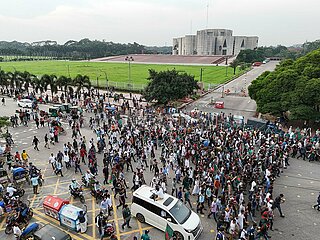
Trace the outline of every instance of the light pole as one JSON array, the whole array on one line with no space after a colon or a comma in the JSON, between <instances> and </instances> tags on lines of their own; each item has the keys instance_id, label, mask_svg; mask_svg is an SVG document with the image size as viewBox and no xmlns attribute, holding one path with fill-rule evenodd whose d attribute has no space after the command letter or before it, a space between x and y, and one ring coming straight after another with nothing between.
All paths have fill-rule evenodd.
<instances>
[{"instance_id":1,"label":"light pole","mask_svg":"<svg viewBox=\"0 0 320 240\"><path fill-rule=\"evenodd\" d=\"M70 68L68 64L67 67L69 77L70 79Z\"/></svg>"},{"instance_id":2,"label":"light pole","mask_svg":"<svg viewBox=\"0 0 320 240\"><path fill-rule=\"evenodd\" d=\"M96 80L97 90L99 95L99 78L101 75L102 74L98 75L97 75Z\"/></svg>"},{"instance_id":3,"label":"light pole","mask_svg":"<svg viewBox=\"0 0 320 240\"><path fill-rule=\"evenodd\" d=\"M128 80L131 86L130 89L131 91L133 88L133 84L131 78L131 62L135 60L134 59L132 56L126 56L125 61L128 61Z\"/></svg>"},{"instance_id":4,"label":"light pole","mask_svg":"<svg viewBox=\"0 0 320 240\"><path fill-rule=\"evenodd\" d=\"M227 72L228 68L228 57L226 57L225 61L226 59L225 65L226 63L226 76L228 76L228 70Z\"/></svg>"},{"instance_id":5,"label":"light pole","mask_svg":"<svg viewBox=\"0 0 320 240\"><path fill-rule=\"evenodd\" d=\"M109 102L109 83L108 79L107 74L105 71L99 70L105 74L106 82L106 86L107 94L108 104Z\"/></svg>"},{"instance_id":6,"label":"light pole","mask_svg":"<svg viewBox=\"0 0 320 240\"><path fill-rule=\"evenodd\" d=\"M200 82L202 82L203 74L204 69L202 68L200 68Z\"/></svg>"}]
</instances>

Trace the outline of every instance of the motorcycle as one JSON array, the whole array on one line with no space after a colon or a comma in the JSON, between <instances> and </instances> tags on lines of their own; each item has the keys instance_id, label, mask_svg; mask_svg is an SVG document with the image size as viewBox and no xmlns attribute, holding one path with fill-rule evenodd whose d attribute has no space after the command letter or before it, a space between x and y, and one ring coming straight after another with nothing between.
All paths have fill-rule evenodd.
<instances>
[{"instance_id":1,"label":"motorcycle","mask_svg":"<svg viewBox=\"0 0 320 240\"><path fill-rule=\"evenodd\" d=\"M93 188L91 191L91 195L97 200L103 200L107 193L108 192L104 189L98 189L96 192Z\"/></svg>"},{"instance_id":2,"label":"motorcycle","mask_svg":"<svg viewBox=\"0 0 320 240\"><path fill-rule=\"evenodd\" d=\"M13 197L19 197L20 198L24 196L25 192L25 190L21 188L16 188L16 190L13 194Z\"/></svg>"},{"instance_id":3,"label":"motorcycle","mask_svg":"<svg viewBox=\"0 0 320 240\"><path fill-rule=\"evenodd\" d=\"M114 228L113 224L109 223L108 222L103 230L104 230L103 238L114 239L115 228Z\"/></svg>"},{"instance_id":4,"label":"motorcycle","mask_svg":"<svg viewBox=\"0 0 320 240\"><path fill-rule=\"evenodd\" d=\"M8 216L6 222L5 233L7 234L11 234L13 231L14 224L17 223L17 218L17 214L11 214L13 215ZM33 215L33 211L31 207L30 209L29 207L25 210L28 211L24 214L26 214L26 216L22 218L27 222L25 223L18 223L19 224L19 228L22 229L31 219Z\"/></svg>"},{"instance_id":5,"label":"motorcycle","mask_svg":"<svg viewBox=\"0 0 320 240\"><path fill-rule=\"evenodd\" d=\"M73 197L74 198L79 198L80 202L84 204L85 203L85 199L83 195L82 186L81 186L77 189L74 190L71 188L71 184L69 187L70 193Z\"/></svg>"},{"instance_id":6,"label":"motorcycle","mask_svg":"<svg viewBox=\"0 0 320 240\"><path fill-rule=\"evenodd\" d=\"M87 188L89 188L89 183L86 178L84 174L82 177L82 181L83 185Z\"/></svg>"}]
</instances>

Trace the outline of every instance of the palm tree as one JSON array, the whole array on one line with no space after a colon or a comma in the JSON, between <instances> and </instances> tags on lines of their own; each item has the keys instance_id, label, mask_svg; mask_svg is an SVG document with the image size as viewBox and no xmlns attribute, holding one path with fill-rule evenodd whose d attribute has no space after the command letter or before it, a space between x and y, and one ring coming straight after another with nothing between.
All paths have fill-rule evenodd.
<instances>
[{"instance_id":1,"label":"palm tree","mask_svg":"<svg viewBox=\"0 0 320 240\"><path fill-rule=\"evenodd\" d=\"M46 91L48 90L48 86L50 86L50 88L52 99L55 92L56 94L57 92L57 78L56 76L52 74L53 75L51 75L46 74L41 77L41 81L43 82L44 90Z\"/></svg>"},{"instance_id":2,"label":"palm tree","mask_svg":"<svg viewBox=\"0 0 320 240\"><path fill-rule=\"evenodd\" d=\"M65 95L66 93L67 95L68 87L73 85L71 84L73 83L71 78L69 77L64 76L60 76L57 80L57 85L60 89L60 90L65 92Z\"/></svg>"},{"instance_id":3,"label":"palm tree","mask_svg":"<svg viewBox=\"0 0 320 240\"><path fill-rule=\"evenodd\" d=\"M29 88L31 84L32 78L35 77L34 75L26 71L25 71L21 73L20 76L21 81L24 83L24 89L27 90L28 95L29 93Z\"/></svg>"},{"instance_id":4,"label":"palm tree","mask_svg":"<svg viewBox=\"0 0 320 240\"><path fill-rule=\"evenodd\" d=\"M18 71L13 71L15 72L7 72L7 76L10 82L10 86L12 89L16 88L18 90L22 89L21 88L22 83L21 81L20 74L22 74Z\"/></svg>"},{"instance_id":5,"label":"palm tree","mask_svg":"<svg viewBox=\"0 0 320 240\"><path fill-rule=\"evenodd\" d=\"M91 82L88 76L86 75L82 75L78 74L74 79L73 81L73 85L77 88L76 91L78 94L83 88L87 88L89 92L91 87Z\"/></svg>"},{"instance_id":6,"label":"palm tree","mask_svg":"<svg viewBox=\"0 0 320 240\"><path fill-rule=\"evenodd\" d=\"M4 87L6 88L8 87L8 83L7 74L5 71L1 70L0 71L0 87L1 85L3 89Z\"/></svg>"},{"instance_id":7,"label":"palm tree","mask_svg":"<svg viewBox=\"0 0 320 240\"><path fill-rule=\"evenodd\" d=\"M40 93L44 91L44 86L43 81L36 76L33 76L31 80L31 83L30 83L37 94L38 92L39 90L40 92Z\"/></svg>"}]
</instances>

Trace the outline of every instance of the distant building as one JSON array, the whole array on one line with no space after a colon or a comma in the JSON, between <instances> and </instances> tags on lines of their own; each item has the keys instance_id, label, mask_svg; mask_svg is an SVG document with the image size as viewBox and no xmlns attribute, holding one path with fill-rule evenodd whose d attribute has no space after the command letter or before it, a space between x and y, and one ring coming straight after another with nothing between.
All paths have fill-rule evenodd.
<instances>
[{"instance_id":1,"label":"distant building","mask_svg":"<svg viewBox=\"0 0 320 240\"><path fill-rule=\"evenodd\" d=\"M248 49L254 49L258 47L258 37L254 36L232 36L233 33L232 30L224 29L206 29L202 30L198 30L196 35L187 35L183 37L173 38L173 47L172 54L175 55L237 55L241 50Z\"/></svg>"}]
</instances>

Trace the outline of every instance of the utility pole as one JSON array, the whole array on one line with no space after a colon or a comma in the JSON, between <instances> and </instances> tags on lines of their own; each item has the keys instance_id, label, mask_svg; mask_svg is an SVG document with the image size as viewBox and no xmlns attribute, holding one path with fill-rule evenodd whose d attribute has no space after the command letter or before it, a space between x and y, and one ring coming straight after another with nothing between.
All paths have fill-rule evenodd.
<instances>
[{"instance_id":1,"label":"utility pole","mask_svg":"<svg viewBox=\"0 0 320 240\"><path fill-rule=\"evenodd\" d=\"M200 82L202 82L203 73L204 69L202 68L200 68Z\"/></svg>"}]
</instances>

